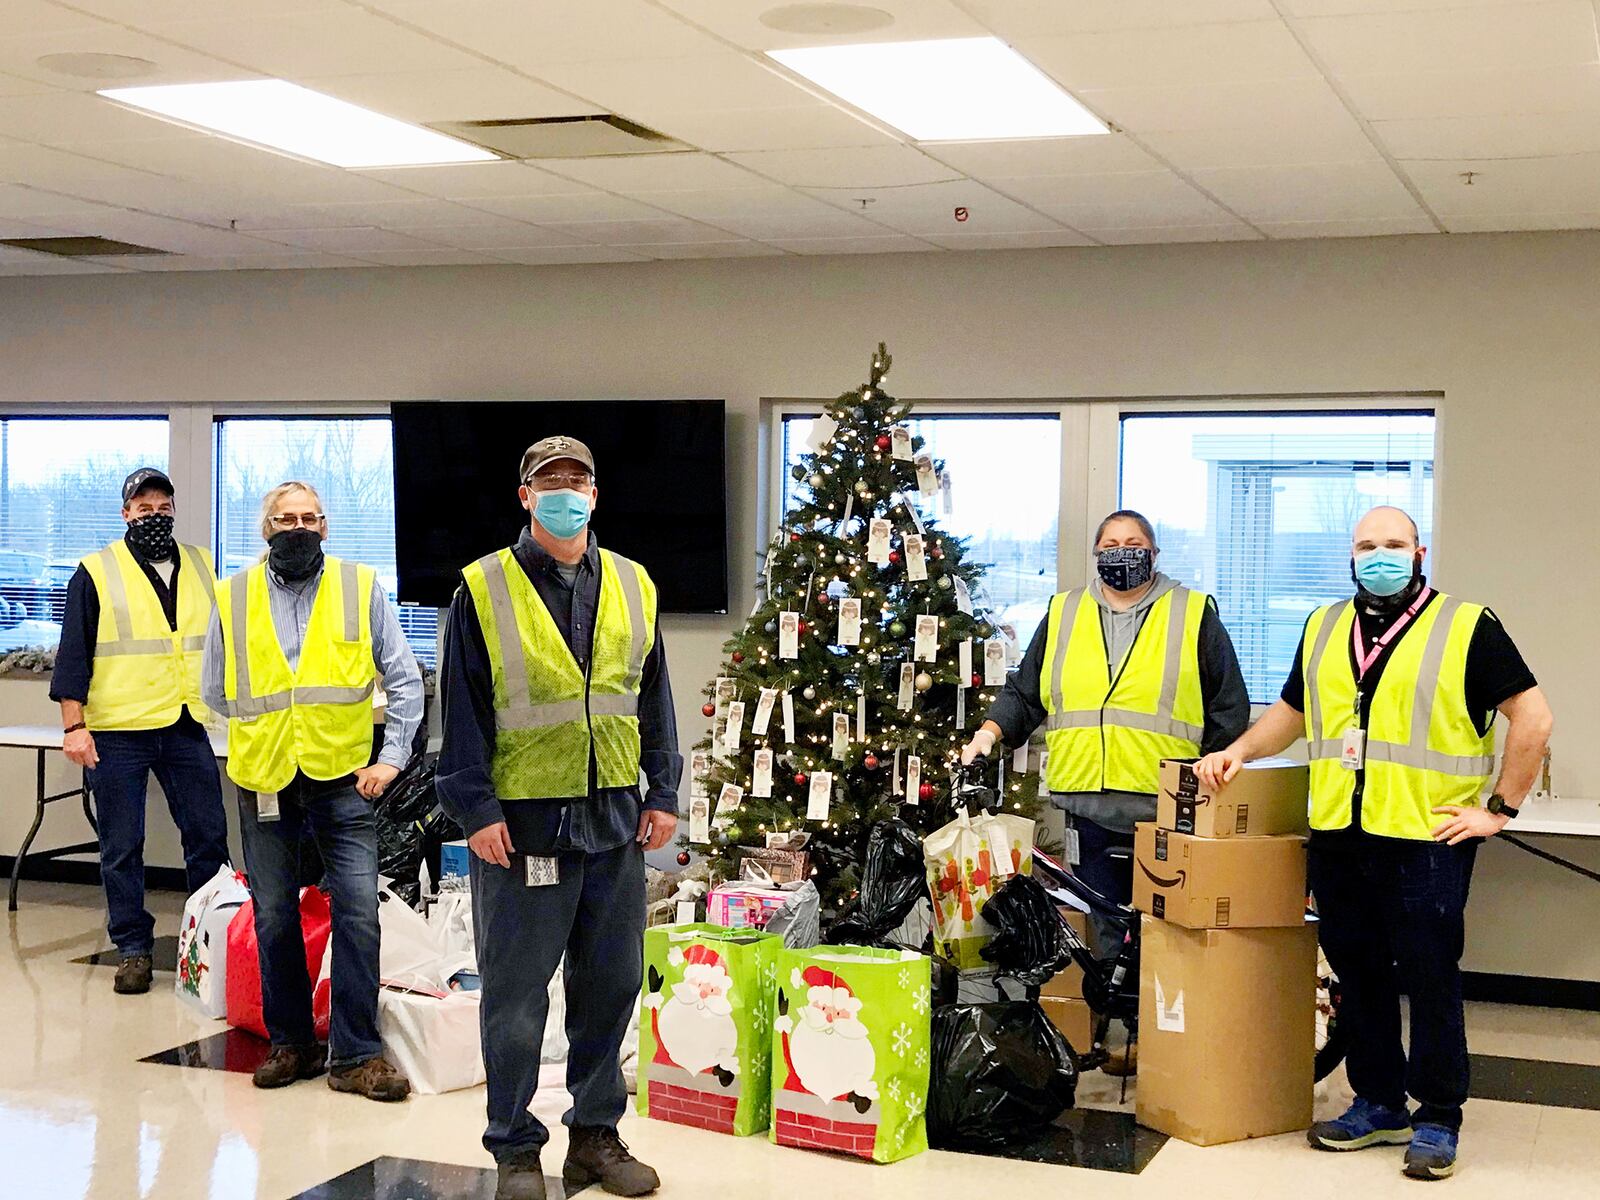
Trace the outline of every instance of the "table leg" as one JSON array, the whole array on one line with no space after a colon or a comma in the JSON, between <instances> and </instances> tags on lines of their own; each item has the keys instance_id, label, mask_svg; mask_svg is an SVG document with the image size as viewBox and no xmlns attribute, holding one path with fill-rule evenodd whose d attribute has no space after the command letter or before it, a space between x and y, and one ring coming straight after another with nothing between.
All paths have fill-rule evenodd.
<instances>
[{"instance_id":1,"label":"table leg","mask_svg":"<svg viewBox=\"0 0 1600 1200\"><path fill-rule=\"evenodd\" d=\"M45 812L46 795L45 782L45 750L41 747L37 753L37 793L35 818L14 860L10 881L8 901L8 911L17 912L17 896L21 870L25 858L41 826Z\"/></svg>"}]
</instances>

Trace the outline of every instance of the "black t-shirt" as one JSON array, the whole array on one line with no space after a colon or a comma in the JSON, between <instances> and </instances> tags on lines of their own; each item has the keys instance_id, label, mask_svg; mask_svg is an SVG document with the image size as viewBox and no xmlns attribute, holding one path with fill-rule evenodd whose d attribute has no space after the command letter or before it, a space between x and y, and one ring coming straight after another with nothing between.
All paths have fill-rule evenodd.
<instances>
[{"instance_id":1,"label":"black t-shirt","mask_svg":"<svg viewBox=\"0 0 1600 1200\"><path fill-rule=\"evenodd\" d=\"M1503 702L1536 686L1538 682L1497 616L1487 608L1480 618L1469 645L1465 673L1466 702L1480 733L1488 732L1498 708ZM1396 646L1413 632L1409 627L1383 649L1363 680L1361 721L1367 726L1373 695ZM1299 712L1305 712L1304 631L1280 697ZM1382 636L1406 610L1403 606L1390 613L1360 613L1360 625L1364 647L1369 650L1374 640ZM1350 828L1342 831L1314 831L1313 840L1324 842L1360 832L1360 809L1364 785L1364 771L1357 771ZM1424 612L1438 600L1438 592L1432 594L1419 612ZM1355 649L1347 643L1345 651L1354 669Z\"/></svg>"}]
</instances>

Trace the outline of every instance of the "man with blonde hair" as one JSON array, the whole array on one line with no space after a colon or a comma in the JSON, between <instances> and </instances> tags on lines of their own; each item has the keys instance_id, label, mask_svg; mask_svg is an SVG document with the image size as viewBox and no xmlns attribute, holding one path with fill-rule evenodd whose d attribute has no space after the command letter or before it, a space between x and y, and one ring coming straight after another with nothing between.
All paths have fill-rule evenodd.
<instances>
[{"instance_id":1,"label":"man with blonde hair","mask_svg":"<svg viewBox=\"0 0 1600 1200\"><path fill-rule=\"evenodd\" d=\"M379 943L376 829L372 804L407 762L424 711L420 670L373 568L323 554L329 525L314 487L289 481L269 491L263 501L261 530L268 547L262 562L220 583L203 661L203 692L208 705L229 717L228 775L239 786L241 831L255 907L265 1021L274 1049L253 1077L257 1087L279 1087L329 1071L330 1087L385 1102L405 1099L410 1082L382 1058L377 1022ZM299 845L306 835L315 841L324 863L332 910L332 998L329 1048L317 1044L299 913ZM374 762L372 697L379 677L388 698L383 747Z\"/></svg>"}]
</instances>

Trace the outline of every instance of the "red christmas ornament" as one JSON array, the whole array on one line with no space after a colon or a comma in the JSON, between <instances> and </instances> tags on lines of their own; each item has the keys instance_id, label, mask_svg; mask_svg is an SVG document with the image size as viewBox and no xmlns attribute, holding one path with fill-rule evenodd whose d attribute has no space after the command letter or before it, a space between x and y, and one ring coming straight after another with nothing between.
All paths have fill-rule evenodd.
<instances>
[{"instance_id":1,"label":"red christmas ornament","mask_svg":"<svg viewBox=\"0 0 1600 1200\"><path fill-rule=\"evenodd\" d=\"M901 553L897 550L891 550L889 554L889 561L893 564L898 564L901 560Z\"/></svg>"},{"instance_id":2,"label":"red christmas ornament","mask_svg":"<svg viewBox=\"0 0 1600 1200\"><path fill-rule=\"evenodd\" d=\"M798 632L803 635L807 632L809 627L808 622L802 619L798 623Z\"/></svg>"},{"instance_id":3,"label":"red christmas ornament","mask_svg":"<svg viewBox=\"0 0 1600 1200\"><path fill-rule=\"evenodd\" d=\"M982 675L975 672L971 678L971 687L982 687Z\"/></svg>"},{"instance_id":4,"label":"red christmas ornament","mask_svg":"<svg viewBox=\"0 0 1600 1200\"><path fill-rule=\"evenodd\" d=\"M691 854L686 850L680 852L677 856L677 861L680 866L688 866L691 860Z\"/></svg>"},{"instance_id":5,"label":"red christmas ornament","mask_svg":"<svg viewBox=\"0 0 1600 1200\"><path fill-rule=\"evenodd\" d=\"M944 554L941 542L935 542L931 550L932 556L936 559L942 559Z\"/></svg>"},{"instance_id":6,"label":"red christmas ornament","mask_svg":"<svg viewBox=\"0 0 1600 1200\"><path fill-rule=\"evenodd\" d=\"M924 783L920 785L919 794L920 799L924 801L930 801L934 799L937 793L935 786L931 783Z\"/></svg>"},{"instance_id":7,"label":"red christmas ornament","mask_svg":"<svg viewBox=\"0 0 1600 1200\"><path fill-rule=\"evenodd\" d=\"M742 663L745 657L743 653L739 651L734 651L731 656L732 663L738 664Z\"/></svg>"},{"instance_id":8,"label":"red christmas ornament","mask_svg":"<svg viewBox=\"0 0 1600 1200\"><path fill-rule=\"evenodd\" d=\"M704 716L709 718L714 716L716 712L716 707L714 703L708 702L703 705L701 710Z\"/></svg>"},{"instance_id":9,"label":"red christmas ornament","mask_svg":"<svg viewBox=\"0 0 1600 1200\"><path fill-rule=\"evenodd\" d=\"M795 773L794 780L795 785L802 787L807 784L808 778L804 772Z\"/></svg>"},{"instance_id":10,"label":"red christmas ornament","mask_svg":"<svg viewBox=\"0 0 1600 1200\"><path fill-rule=\"evenodd\" d=\"M875 445L879 451L886 451L890 450L892 443L891 438L887 435L880 435L876 438Z\"/></svg>"},{"instance_id":11,"label":"red christmas ornament","mask_svg":"<svg viewBox=\"0 0 1600 1200\"><path fill-rule=\"evenodd\" d=\"M789 536L790 543L798 543L801 539L801 535L797 532L791 532Z\"/></svg>"},{"instance_id":12,"label":"red christmas ornament","mask_svg":"<svg viewBox=\"0 0 1600 1200\"><path fill-rule=\"evenodd\" d=\"M864 757L864 766L870 770L874 770L879 766L879 761L876 756L869 754Z\"/></svg>"}]
</instances>

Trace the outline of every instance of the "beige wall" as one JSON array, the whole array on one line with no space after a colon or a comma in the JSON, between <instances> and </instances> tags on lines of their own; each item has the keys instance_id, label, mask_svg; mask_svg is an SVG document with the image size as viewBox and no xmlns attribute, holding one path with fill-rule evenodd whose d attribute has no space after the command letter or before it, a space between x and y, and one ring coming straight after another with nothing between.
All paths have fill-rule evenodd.
<instances>
[{"instance_id":1,"label":"beige wall","mask_svg":"<svg viewBox=\"0 0 1600 1200\"><path fill-rule=\"evenodd\" d=\"M1599 654L1585 600L1600 588L1600 480L1594 382L1600 375L1600 234L1571 233L810 259L769 259L551 268L451 268L0 280L0 406L74 401L353 402L414 398L724 397L729 401L734 613L748 611L758 504L756 448L761 396L831 396L861 379L873 343L886 339L895 357L892 390L907 398L1157 397L1442 392L1436 538L1442 586L1496 607L1548 690L1558 716L1555 783L1562 794L1600 797ZM1595 927L1600 891L1499 845L1485 855L1470 966L1600 979L1600 947L1563 931ZM715 671L720 641L735 618L668 618L666 630L685 735L699 731L697 686ZM8 753L15 781L0 809L0 847L17 840L32 764ZM0 719L50 718L37 685L0 682ZM174 862L164 834L150 861ZM1518 912L1502 897L1517 888Z\"/></svg>"}]
</instances>

